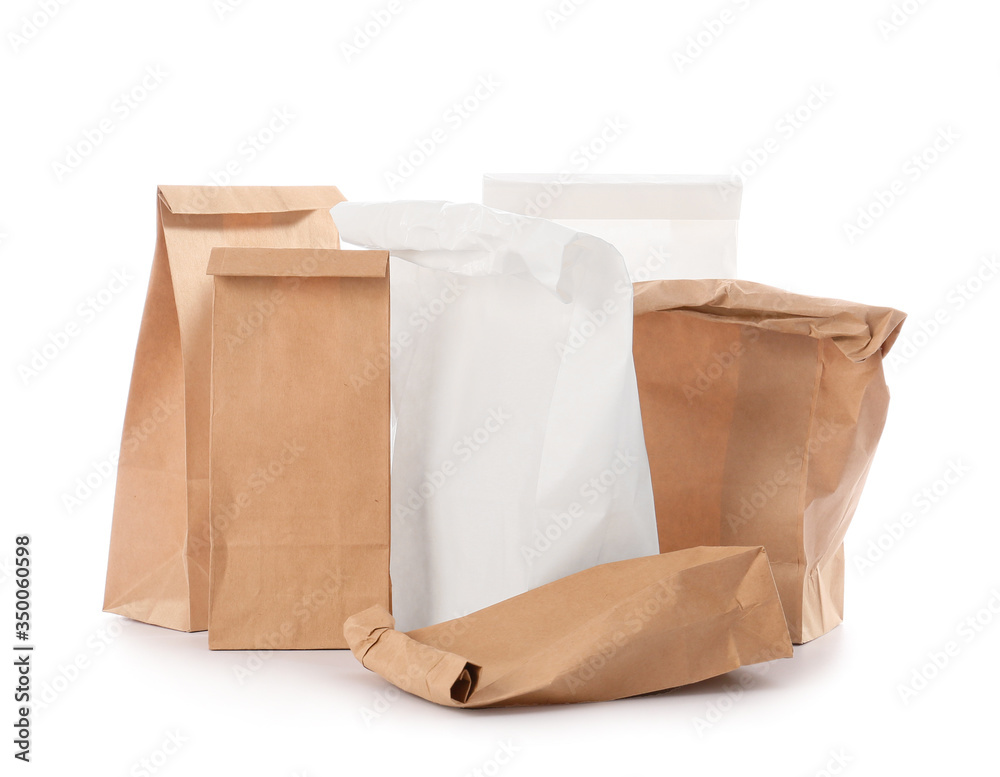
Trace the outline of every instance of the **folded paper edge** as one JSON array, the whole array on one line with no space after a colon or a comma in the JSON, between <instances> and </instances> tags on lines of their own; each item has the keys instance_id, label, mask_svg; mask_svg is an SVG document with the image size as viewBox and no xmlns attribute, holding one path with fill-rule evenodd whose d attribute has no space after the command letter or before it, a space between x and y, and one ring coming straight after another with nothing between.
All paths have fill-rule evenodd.
<instances>
[{"instance_id":1,"label":"folded paper edge","mask_svg":"<svg viewBox=\"0 0 1000 777\"><path fill-rule=\"evenodd\" d=\"M352 653L364 667L376 673L403 690L443 706L465 706L477 688L482 668L458 655L430 646L394 629L394 617L382 605L376 605L348 618L344 625L344 634ZM433 661L423 673L414 671L408 652L415 648Z\"/></svg>"},{"instance_id":2,"label":"folded paper edge","mask_svg":"<svg viewBox=\"0 0 1000 777\"><path fill-rule=\"evenodd\" d=\"M207 275L222 276L270 277L337 277L384 278L388 272L389 252L382 250L361 250L314 248L272 248L224 246L212 248L206 271Z\"/></svg>"},{"instance_id":3,"label":"folded paper edge","mask_svg":"<svg viewBox=\"0 0 1000 777\"><path fill-rule=\"evenodd\" d=\"M894 309L793 293L762 284L739 280L671 280L647 281L634 284L634 316L671 311L685 313L722 322L751 326L781 333L804 335L817 339L830 339L851 361L861 361L877 353L886 355L898 336L906 315Z\"/></svg>"},{"instance_id":4,"label":"folded paper edge","mask_svg":"<svg viewBox=\"0 0 1000 777\"><path fill-rule=\"evenodd\" d=\"M639 219L737 221L740 215L743 183L740 177L725 175L545 174L485 174L482 181L483 203L491 207L516 213L537 215L548 219L613 220L635 220Z\"/></svg>"},{"instance_id":5,"label":"folded paper edge","mask_svg":"<svg viewBox=\"0 0 1000 777\"><path fill-rule=\"evenodd\" d=\"M320 210L326 210L346 199L336 186L211 186L161 185L157 187L158 198L171 213L193 215L216 215L234 213L273 213Z\"/></svg>"}]
</instances>

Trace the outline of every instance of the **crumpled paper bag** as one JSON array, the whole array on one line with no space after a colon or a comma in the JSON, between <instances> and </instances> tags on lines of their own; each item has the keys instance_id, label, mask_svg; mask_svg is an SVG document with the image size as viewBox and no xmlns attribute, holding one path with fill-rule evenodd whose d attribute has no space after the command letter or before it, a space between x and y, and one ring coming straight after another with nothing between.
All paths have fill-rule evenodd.
<instances>
[{"instance_id":1,"label":"crumpled paper bag","mask_svg":"<svg viewBox=\"0 0 1000 777\"><path fill-rule=\"evenodd\" d=\"M660 552L701 545L763 545L767 550L794 644L806 642L829 631L843 620L844 537L856 507L886 419L889 397L881 361L897 337L905 315L895 309L795 294L761 284L728 280L677 280L635 284L634 354L646 443L654 485Z\"/></svg>"},{"instance_id":2,"label":"crumpled paper bag","mask_svg":"<svg viewBox=\"0 0 1000 777\"><path fill-rule=\"evenodd\" d=\"M349 618L343 630L353 653L363 665L405 691L445 706L472 708L613 700L677 687L716 676L745 665L791 656L792 648L764 549L757 547L701 547L596 566L457 619L406 633L395 630L392 616L381 607L373 607Z\"/></svg>"}]
</instances>

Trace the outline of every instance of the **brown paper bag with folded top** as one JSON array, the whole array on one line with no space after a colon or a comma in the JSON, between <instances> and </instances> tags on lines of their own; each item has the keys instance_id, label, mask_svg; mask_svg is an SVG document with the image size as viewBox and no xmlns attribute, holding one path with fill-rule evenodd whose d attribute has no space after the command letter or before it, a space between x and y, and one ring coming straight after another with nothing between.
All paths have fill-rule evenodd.
<instances>
[{"instance_id":1,"label":"brown paper bag with folded top","mask_svg":"<svg viewBox=\"0 0 1000 777\"><path fill-rule=\"evenodd\" d=\"M881 363L898 334L905 315L896 310L799 295L744 281L686 280L635 284L633 346L646 444L651 467L661 552L700 545L763 545L767 550L794 644L823 635L843 620L844 538L858 501L885 421L889 397Z\"/></svg>"},{"instance_id":2,"label":"brown paper bag with folded top","mask_svg":"<svg viewBox=\"0 0 1000 777\"><path fill-rule=\"evenodd\" d=\"M210 488L211 533L209 643L211 649L298 649L347 647L342 628L347 616L371 605L390 606L389 566L390 446L388 252L374 251L218 248L212 251L208 272L216 278L213 317Z\"/></svg>"},{"instance_id":3,"label":"brown paper bag with folded top","mask_svg":"<svg viewBox=\"0 0 1000 777\"><path fill-rule=\"evenodd\" d=\"M792 655L792 648L764 549L702 547L600 565L558 580L466 616L406 633L395 631L392 616L377 606L349 618L344 629L351 650L363 665L405 691L445 706L472 708L613 700L663 690L703 680L745 665Z\"/></svg>"},{"instance_id":4,"label":"brown paper bag with folded top","mask_svg":"<svg viewBox=\"0 0 1000 777\"><path fill-rule=\"evenodd\" d=\"M160 186L158 192L156 248L135 357L119 462L104 604L104 610L153 624L191 632L207 628L208 596L208 465L211 278L205 274L211 248L218 245L261 246L339 247L339 238L328 209L345 199L335 187L216 187Z\"/></svg>"}]
</instances>

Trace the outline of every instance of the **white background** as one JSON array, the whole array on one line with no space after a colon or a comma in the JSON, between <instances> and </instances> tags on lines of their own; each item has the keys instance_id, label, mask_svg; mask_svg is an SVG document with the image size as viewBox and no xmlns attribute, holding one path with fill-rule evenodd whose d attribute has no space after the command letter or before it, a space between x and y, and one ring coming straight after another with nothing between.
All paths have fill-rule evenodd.
<instances>
[{"instance_id":1,"label":"white background","mask_svg":"<svg viewBox=\"0 0 1000 777\"><path fill-rule=\"evenodd\" d=\"M845 774L969 773L994 751L1000 615L985 611L980 632L960 624L990 604L1000 610L1000 531L996 503L996 273L999 147L997 5L983 0L915 3L890 31L891 0L806 3L781 0L670 3L592 0L555 20L556 3L402 0L385 29L351 57L342 47L384 2L333 3L249 0L227 9L211 1L66 3L8 0L0 27L3 173L0 200L4 379L2 624L14 607L10 564L15 533L33 535L35 686L51 703L35 714L33 763L2 773L140 775L146 758L157 774L338 775L355 773L498 774L818 774L841 759ZM848 540L847 623L785 660L658 696L595 705L482 712L447 710L393 692L345 652L273 653L241 684L234 671L250 654L208 651L205 634L174 633L100 613L114 488L113 473L78 508L68 511L62 497L118 449L130 372L153 247L156 184L207 183L232 160L241 166L235 184L336 184L351 199L433 198L478 202L482 172L583 171L572 162L610 119L627 125L587 171L720 173L742 165L746 178L739 261L740 276L796 291L897 307L911 314L894 352L911 354L886 366L893 397L887 428ZM71 320L83 330L37 377L24 381L17 368ZM448 137L393 190L385 175L439 125ZM906 704L899 688L952 640L958 653ZM906 189L851 243L845 231L897 178ZM252 160L240 148L278 110L295 116ZM133 280L91 321L77 309L124 270ZM485 77L497 88L457 127L445 117ZM91 154L68 165L66 151L107 117L113 129ZM125 116L118 95L141 86L146 68L162 69L163 79ZM791 130L787 119L815 88L831 95ZM3 758L10 764L14 701L2 692ZM913 165L941 131L958 135L924 170ZM885 555L863 572L855 564L881 538ZM915 518L896 540L882 534L906 512ZM162 743L175 732L184 742L164 760ZM52 18L28 41L24 20ZM493 757L503 743L517 752L499 768ZM953 463L970 470L947 485L942 479ZM726 12L720 35L703 32Z\"/></svg>"}]
</instances>

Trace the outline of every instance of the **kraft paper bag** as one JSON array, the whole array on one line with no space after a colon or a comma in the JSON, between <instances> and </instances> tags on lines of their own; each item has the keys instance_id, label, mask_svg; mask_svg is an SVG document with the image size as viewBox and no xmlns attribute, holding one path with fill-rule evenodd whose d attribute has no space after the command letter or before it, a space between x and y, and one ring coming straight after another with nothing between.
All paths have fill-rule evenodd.
<instances>
[{"instance_id":1,"label":"kraft paper bag","mask_svg":"<svg viewBox=\"0 0 1000 777\"><path fill-rule=\"evenodd\" d=\"M205 630L208 616L209 549L208 518L209 393L212 280L206 273L210 250L218 245L318 247L337 248L340 242L328 208L344 199L335 187L249 187L161 186L158 190L156 247L135 357L119 461L104 606L104 610L142 621L184 631Z\"/></svg>"},{"instance_id":2,"label":"kraft paper bag","mask_svg":"<svg viewBox=\"0 0 1000 777\"><path fill-rule=\"evenodd\" d=\"M343 634L344 619L360 609L375 605L390 607L389 564L390 403L388 370L362 380L367 364L387 350L389 339L388 252L292 249L218 248L212 251L207 273L214 275L210 482L211 535L209 645L213 649L298 649L347 647Z\"/></svg>"},{"instance_id":3,"label":"kraft paper bag","mask_svg":"<svg viewBox=\"0 0 1000 777\"><path fill-rule=\"evenodd\" d=\"M407 633L394 630L393 617L377 606L349 618L344 629L353 654L366 667L407 692L444 706L473 708L613 700L673 688L717 676L741 666L791 656L792 648L766 555L762 548L700 548L600 565L559 580L461 618Z\"/></svg>"},{"instance_id":4,"label":"kraft paper bag","mask_svg":"<svg viewBox=\"0 0 1000 777\"><path fill-rule=\"evenodd\" d=\"M634 355L648 453L653 480L661 552L700 545L762 545L767 549L793 642L802 644L827 632L843 620L844 536L854 513L885 422L889 398L882 363L898 334L905 315L893 309L799 295L747 281L655 281L635 285Z\"/></svg>"},{"instance_id":5,"label":"kraft paper bag","mask_svg":"<svg viewBox=\"0 0 1000 777\"><path fill-rule=\"evenodd\" d=\"M742 196L742 180L727 176L697 175L564 174L484 175L483 203L488 206L524 215L547 218L578 231L598 236L615 246L624 256L632 282L676 278L728 278L736 276L737 234Z\"/></svg>"},{"instance_id":6,"label":"kraft paper bag","mask_svg":"<svg viewBox=\"0 0 1000 777\"><path fill-rule=\"evenodd\" d=\"M372 362L370 374L391 373L395 429L392 470L393 612L403 629L417 628L463 615L593 565L657 553L655 517L631 355L632 288L620 255L608 243L541 219L531 219L471 204L405 202L341 203L332 212L345 242L391 251L392 331L390 349Z\"/></svg>"}]
</instances>

